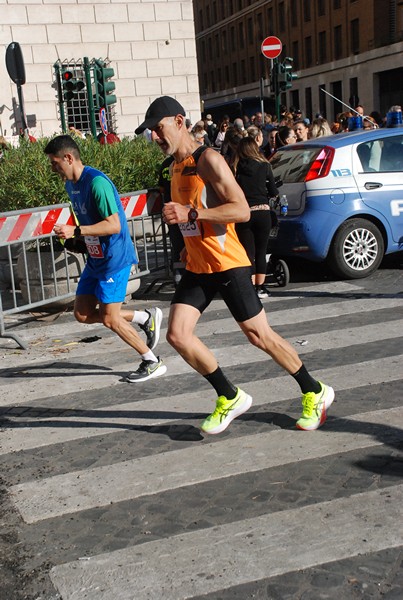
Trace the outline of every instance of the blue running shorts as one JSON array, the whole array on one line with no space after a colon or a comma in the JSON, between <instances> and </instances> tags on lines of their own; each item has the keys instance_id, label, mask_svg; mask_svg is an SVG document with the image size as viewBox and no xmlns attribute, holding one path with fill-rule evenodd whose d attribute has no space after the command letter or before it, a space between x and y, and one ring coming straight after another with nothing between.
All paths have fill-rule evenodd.
<instances>
[{"instance_id":1,"label":"blue running shorts","mask_svg":"<svg viewBox=\"0 0 403 600\"><path fill-rule=\"evenodd\" d=\"M126 295L126 291L131 269L131 264L116 273L110 274L104 279L99 279L92 276L87 267L85 267L79 281L76 293L76 295L92 295L96 297L98 301L104 304L123 302Z\"/></svg>"}]
</instances>

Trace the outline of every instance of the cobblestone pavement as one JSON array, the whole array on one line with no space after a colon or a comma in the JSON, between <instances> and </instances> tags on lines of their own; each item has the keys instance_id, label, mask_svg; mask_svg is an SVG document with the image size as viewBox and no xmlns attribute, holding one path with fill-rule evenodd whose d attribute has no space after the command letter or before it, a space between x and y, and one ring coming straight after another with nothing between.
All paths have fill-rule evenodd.
<instances>
[{"instance_id":1,"label":"cobblestone pavement","mask_svg":"<svg viewBox=\"0 0 403 600\"><path fill-rule=\"evenodd\" d=\"M214 301L199 323L198 334L215 352L226 373L253 396L253 407L219 436L205 436L197 426L215 404L210 386L187 366L163 340L172 287L155 285L146 296L135 299L137 308L159 305L165 317L158 351L169 368L165 377L136 385L125 384L124 376L138 361L116 336L100 326L87 328L75 322L70 311L58 314L20 315L7 323L30 347L24 352L10 339L0 339L1 372L0 385L0 454L2 481L0 500L1 600L247 600L331 600L368 599L401 600L403 596L403 465L402 404L403 260L398 254L367 280L337 281L323 267L291 262L292 281L285 289L270 284L272 296L263 302L271 325L296 348L310 371L334 387L337 395L324 428L311 433L294 430L301 406L297 386L276 364L247 343L220 299Z\"/></svg>"}]
</instances>

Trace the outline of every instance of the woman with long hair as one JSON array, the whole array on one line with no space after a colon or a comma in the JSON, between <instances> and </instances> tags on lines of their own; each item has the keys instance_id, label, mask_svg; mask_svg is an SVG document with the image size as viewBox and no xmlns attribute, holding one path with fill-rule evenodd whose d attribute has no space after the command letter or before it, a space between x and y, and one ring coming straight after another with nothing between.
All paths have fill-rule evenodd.
<instances>
[{"instance_id":1,"label":"woman with long hair","mask_svg":"<svg viewBox=\"0 0 403 600\"><path fill-rule=\"evenodd\" d=\"M218 128L218 131L214 141L214 145L215 147L220 149L224 141L225 137L225 135L229 126L227 121L223 120L220 124Z\"/></svg>"},{"instance_id":2,"label":"woman with long hair","mask_svg":"<svg viewBox=\"0 0 403 600\"><path fill-rule=\"evenodd\" d=\"M236 224L236 230L240 241L245 248L252 265L252 279L259 297L266 298L269 294L264 285L265 281L267 264L266 257L269 236L272 224L269 202L269 197L276 197L278 193L270 164L260 151L257 142L251 137L247 137L240 140L237 147L234 163L235 176L238 183L243 190L251 210L251 216L248 222Z\"/></svg>"},{"instance_id":3,"label":"woman with long hair","mask_svg":"<svg viewBox=\"0 0 403 600\"><path fill-rule=\"evenodd\" d=\"M260 149L263 143L263 134L262 130L258 127L254 125L247 127L247 135L255 141Z\"/></svg>"},{"instance_id":4,"label":"woman with long hair","mask_svg":"<svg viewBox=\"0 0 403 600\"><path fill-rule=\"evenodd\" d=\"M324 136L332 135L333 133L329 124L327 120L323 117L319 117L314 119L312 125L311 134L311 138L323 137Z\"/></svg>"}]
</instances>

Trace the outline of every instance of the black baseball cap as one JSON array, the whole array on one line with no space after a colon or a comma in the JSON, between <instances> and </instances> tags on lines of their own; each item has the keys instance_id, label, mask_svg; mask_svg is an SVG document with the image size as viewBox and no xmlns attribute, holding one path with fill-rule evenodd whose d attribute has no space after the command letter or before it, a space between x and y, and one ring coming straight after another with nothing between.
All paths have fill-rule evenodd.
<instances>
[{"instance_id":1,"label":"black baseball cap","mask_svg":"<svg viewBox=\"0 0 403 600\"><path fill-rule=\"evenodd\" d=\"M162 96L152 102L147 110L144 121L135 131L136 134L140 134L146 129L151 129L157 125L160 120L166 117L180 115L186 116L185 110L177 100L168 96Z\"/></svg>"}]
</instances>

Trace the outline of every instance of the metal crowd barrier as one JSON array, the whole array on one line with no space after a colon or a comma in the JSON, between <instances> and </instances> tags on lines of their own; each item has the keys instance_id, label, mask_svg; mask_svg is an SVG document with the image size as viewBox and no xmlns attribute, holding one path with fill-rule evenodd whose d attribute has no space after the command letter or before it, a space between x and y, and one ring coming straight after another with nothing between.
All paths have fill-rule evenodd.
<instances>
[{"instance_id":1,"label":"metal crowd barrier","mask_svg":"<svg viewBox=\"0 0 403 600\"><path fill-rule=\"evenodd\" d=\"M44 306L68 304L74 297L78 280L85 263L84 256L66 251L60 244L54 243L57 239L53 233L54 224L75 224L68 203L51 206L0 213L0 337L14 339L22 349L28 348L18 335L6 329L4 320L6 316L29 311ZM167 237L161 215L162 205L162 198L158 190L150 189L120 195L127 219L131 236L140 262L133 269L129 280L128 291L131 282L151 273L164 269L167 277L169 272L169 263Z\"/></svg>"}]
</instances>

